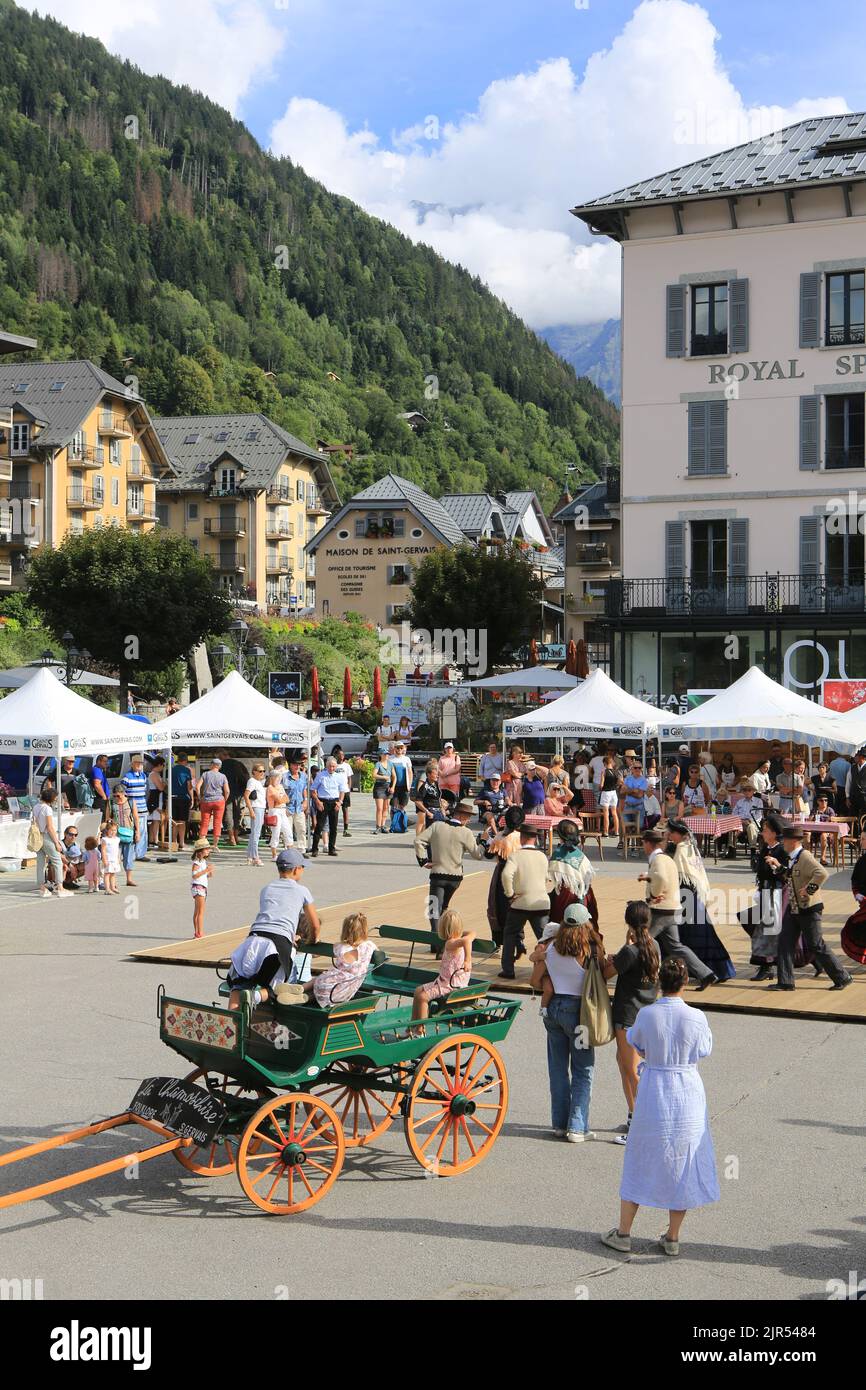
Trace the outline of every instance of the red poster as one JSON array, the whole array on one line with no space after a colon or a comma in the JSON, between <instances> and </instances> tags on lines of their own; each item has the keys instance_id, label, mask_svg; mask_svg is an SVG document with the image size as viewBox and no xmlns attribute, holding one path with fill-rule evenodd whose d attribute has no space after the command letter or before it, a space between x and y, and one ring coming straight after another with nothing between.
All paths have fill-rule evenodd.
<instances>
[{"instance_id":1,"label":"red poster","mask_svg":"<svg viewBox=\"0 0 866 1390\"><path fill-rule=\"evenodd\" d=\"M823 684L823 703L826 708L840 712L845 712L866 703L866 679L862 680L825 680Z\"/></svg>"}]
</instances>

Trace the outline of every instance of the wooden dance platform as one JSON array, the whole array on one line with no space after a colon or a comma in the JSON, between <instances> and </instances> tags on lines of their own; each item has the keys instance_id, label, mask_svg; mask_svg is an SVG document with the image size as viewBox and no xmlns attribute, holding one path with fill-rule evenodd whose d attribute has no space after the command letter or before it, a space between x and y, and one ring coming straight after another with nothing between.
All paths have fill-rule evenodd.
<instances>
[{"instance_id":1,"label":"wooden dance platform","mask_svg":"<svg viewBox=\"0 0 866 1390\"><path fill-rule=\"evenodd\" d=\"M737 969L737 978L699 993L691 986L685 991L688 1002L710 1011L740 1012L866 1024L866 967L858 966L843 955L839 942L841 927L854 906L849 890L825 890L824 934L828 945L854 975L854 983L843 991L832 991L825 975L814 980L811 966L797 972L795 992L769 992L765 984L751 983L750 941L732 914L742 902L746 879L721 874L712 876L713 891L723 890L731 902L727 912L714 913L713 921ZM341 922L349 910L364 910L373 928L382 924L424 928L425 883L358 901L318 908L325 941L338 941ZM643 885L635 881L643 866L635 864L611 866L613 873L599 872L593 882L607 949L613 953L625 941L624 908L629 899L643 896ZM137 961L214 968L245 938L247 926L131 953ZM478 872L467 874L453 904L482 937L490 938L486 912L489 874ZM498 991L528 994L530 970L525 958L517 966L515 982L497 980L499 956L476 958L472 973L489 978ZM408 959L408 946L388 940L388 955L397 961ZM416 949L415 964L422 967L433 962ZM526 927L527 946L532 942L532 931ZM733 902L733 893L740 894L740 902Z\"/></svg>"}]
</instances>

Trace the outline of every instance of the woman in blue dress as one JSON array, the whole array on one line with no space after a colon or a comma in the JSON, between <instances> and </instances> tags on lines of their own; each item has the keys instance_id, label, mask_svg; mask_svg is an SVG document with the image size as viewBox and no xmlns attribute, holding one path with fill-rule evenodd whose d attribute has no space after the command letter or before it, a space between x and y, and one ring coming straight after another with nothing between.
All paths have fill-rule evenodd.
<instances>
[{"instance_id":1,"label":"woman in blue dress","mask_svg":"<svg viewBox=\"0 0 866 1390\"><path fill-rule=\"evenodd\" d=\"M679 1232L687 1210L719 1200L720 1193L703 1085L696 1064L712 1051L712 1035L705 1014L687 1004L681 996L689 975L681 957L670 957L662 962L659 979L663 995L657 1002L641 1009L633 1026L627 1031L627 1040L643 1057L634 1113L627 1138L620 1191L621 1205L619 1226L600 1238L609 1247L626 1253L631 1251L631 1229L640 1205L668 1209L670 1224L658 1242L667 1256L679 1255Z\"/></svg>"}]
</instances>

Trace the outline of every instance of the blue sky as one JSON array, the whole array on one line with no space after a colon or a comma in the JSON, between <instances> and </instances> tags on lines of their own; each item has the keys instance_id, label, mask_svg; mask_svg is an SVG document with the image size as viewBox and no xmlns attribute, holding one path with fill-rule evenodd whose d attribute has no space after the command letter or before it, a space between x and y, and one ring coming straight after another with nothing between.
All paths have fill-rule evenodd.
<instances>
[{"instance_id":1,"label":"blue sky","mask_svg":"<svg viewBox=\"0 0 866 1390\"><path fill-rule=\"evenodd\" d=\"M275 79L245 97L239 113L264 143L285 93L312 97L339 109L352 127L367 124L384 136L433 112L448 120L474 110L480 92L494 79L526 70L543 60L564 55L580 66L597 50L607 46L636 8L632 0L590 0L589 9L577 10L573 0L363 0L356 5L343 0L301 1L275 18L290 37ZM853 110L866 105L863 41L866 36L866 10L849 0L711 0L703 5L720 34L720 52L747 102L785 104L825 91L844 91Z\"/></svg>"},{"instance_id":2,"label":"blue sky","mask_svg":"<svg viewBox=\"0 0 866 1390\"><path fill-rule=\"evenodd\" d=\"M291 158L322 182L477 274L534 327L598 322L619 312L619 247L592 237L568 211L575 204L809 117L866 108L863 55L866 9L847 0L705 0L572 0L133 0L20 0L104 41L107 47L145 68L199 88L242 118L263 145Z\"/></svg>"}]
</instances>

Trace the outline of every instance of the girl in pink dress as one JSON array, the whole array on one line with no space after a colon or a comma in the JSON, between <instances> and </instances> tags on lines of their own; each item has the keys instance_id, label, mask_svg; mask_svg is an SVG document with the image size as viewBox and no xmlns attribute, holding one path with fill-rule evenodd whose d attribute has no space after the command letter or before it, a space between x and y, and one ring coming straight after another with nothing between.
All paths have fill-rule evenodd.
<instances>
[{"instance_id":1,"label":"girl in pink dress","mask_svg":"<svg viewBox=\"0 0 866 1390\"><path fill-rule=\"evenodd\" d=\"M444 944L438 977L432 982L419 986L414 993L412 1020L423 1020L428 1017L430 1000L447 996L453 990L462 988L469 983L472 962L471 953L472 943L476 934L474 931L465 931L462 919L456 911L448 909L439 916L437 931Z\"/></svg>"},{"instance_id":2,"label":"girl in pink dress","mask_svg":"<svg viewBox=\"0 0 866 1390\"><path fill-rule=\"evenodd\" d=\"M341 941L334 946L333 965L303 986L306 992L313 995L317 1003L324 1008L351 1000L359 989L368 970L374 949L374 943L368 939L368 920L363 913L356 913L345 917L341 932Z\"/></svg>"},{"instance_id":3,"label":"girl in pink dress","mask_svg":"<svg viewBox=\"0 0 866 1390\"><path fill-rule=\"evenodd\" d=\"M514 745L511 750L505 766L503 781L510 804L520 806L522 802L523 757L522 748L518 745Z\"/></svg>"}]
</instances>

